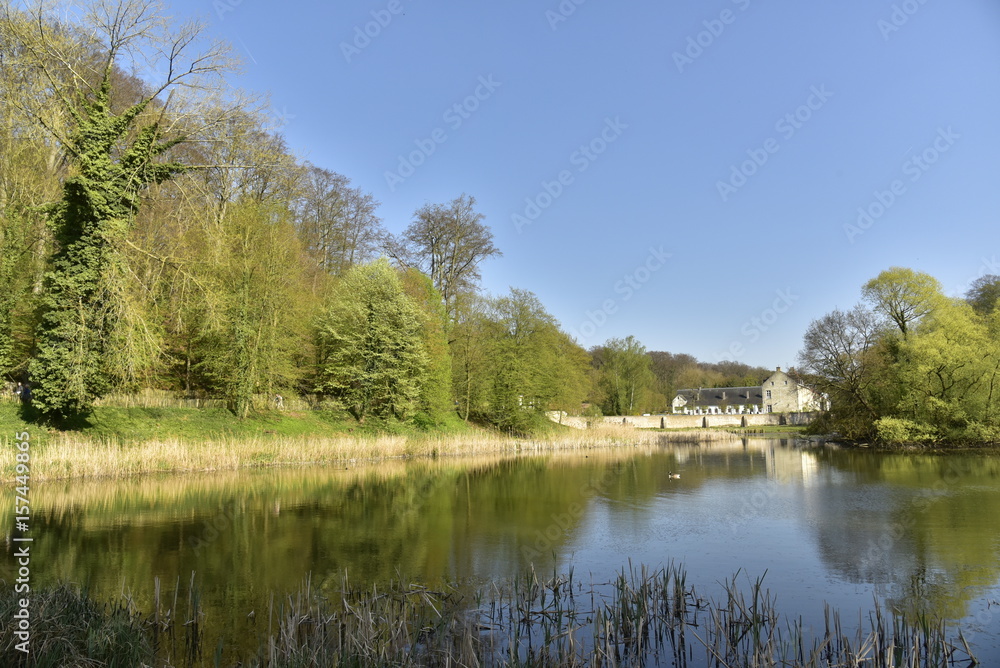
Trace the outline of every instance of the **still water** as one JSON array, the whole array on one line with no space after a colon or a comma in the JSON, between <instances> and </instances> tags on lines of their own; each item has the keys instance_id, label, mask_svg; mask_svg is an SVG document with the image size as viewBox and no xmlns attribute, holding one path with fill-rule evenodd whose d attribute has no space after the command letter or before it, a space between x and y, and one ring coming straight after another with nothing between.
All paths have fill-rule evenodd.
<instances>
[{"instance_id":1,"label":"still water","mask_svg":"<svg viewBox=\"0 0 1000 668\"><path fill-rule=\"evenodd\" d=\"M50 483L33 487L33 586L67 580L88 585L96 596L110 599L127 590L147 610L159 577L164 599L185 598L192 576L202 599L209 654L220 636L228 648L260 633L247 613L267 610L269 596L298 591L308 575L314 589L336 592L345 570L355 584L383 583L398 578L435 585L446 581L479 584L514 576L532 566L541 574L573 568L577 579L605 582L630 561L657 567L673 562L685 565L689 581L704 597L719 594L721 582L739 572L742 583L763 576L781 611L819 625L825 601L839 609L846 621L872 609L875 598L896 611L929 613L959 622L983 664L1000 666L1000 456L993 454L882 454L868 451L798 447L786 440L753 439L710 445L668 444L545 456L393 462L348 468L302 468L106 482ZM12 544L0 576L11 583Z\"/></svg>"}]
</instances>

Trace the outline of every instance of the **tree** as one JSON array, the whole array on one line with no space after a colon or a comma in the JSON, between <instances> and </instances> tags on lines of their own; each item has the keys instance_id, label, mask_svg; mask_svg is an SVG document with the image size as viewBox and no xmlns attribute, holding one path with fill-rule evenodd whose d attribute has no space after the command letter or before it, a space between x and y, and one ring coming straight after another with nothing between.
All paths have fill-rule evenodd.
<instances>
[{"instance_id":1,"label":"tree","mask_svg":"<svg viewBox=\"0 0 1000 668\"><path fill-rule=\"evenodd\" d=\"M275 204L247 201L229 207L223 220L207 226L201 237L205 251L199 277L202 297L198 331L194 342L195 370L206 379L209 388L224 398L230 411L240 418L246 417L253 406L254 395L262 393L271 395L277 390L293 387L301 377L308 340L306 324L312 305L301 261L301 251L288 211Z\"/></svg>"},{"instance_id":2,"label":"tree","mask_svg":"<svg viewBox=\"0 0 1000 668\"><path fill-rule=\"evenodd\" d=\"M63 40L45 17L44 5L38 5L29 21L6 5L3 17L4 36L16 46L16 56L3 65L20 71L35 69L52 85L50 104L58 107L71 121L67 130L55 125L33 98L24 101L24 109L59 145L72 167L72 174L63 184L61 200L51 208L50 222L56 247L43 287L43 312L37 338L37 353L30 366L34 404L52 420L88 412L93 403L125 370L110 367L107 360L116 359L111 346L134 335L144 338L151 328L141 326L141 313L122 319L124 304L115 301L122 293L121 279L128 274L122 255L143 189L181 174L186 166L168 158L172 149L190 138L178 124L192 117L167 108L161 97L176 91L203 89L229 66L226 49L216 44L194 54L201 27L193 23L175 29L164 19L158 3L129 0L120 2L100 1L87 5L84 23L93 40L87 44L94 57L81 59L79 49ZM116 85L122 72L141 62L162 66L163 75L156 84L138 90ZM141 344L130 346L133 351L149 349Z\"/></svg>"},{"instance_id":3,"label":"tree","mask_svg":"<svg viewBox=\"0 0 1000 668\"><path fill-rule=\"evenodd\" d=\"M404 292L400 277L384 259L369 265L354 267L345 274L317 323L319 358L316 391L339 399L360 423L370 415L405 419L417 409L428 366L428 356L424 346L423 312Z\"/></svg>"},{"instance_id":4,"label":"tree","mask_svg":"<svg viewBox=\"0 0 1000 668\"><path fill-rule=\"evenodd\" d=\"M341 275L351 267L374 259L387 234L375 212L379 204L371 194L350 186L350 179L334 172L310 165L306 169L297 208L300 230L307 247L325 270L334 275Z\"/></svg>"},{"instance_id":5,"label":"tree","mask_svg":"<svg viewBox=\"0 0 1000 668\"><path fill-rule=\"evenodd\" d=\"M457 312L457 320L452 324L450 345L453 358L452 384L460 415L467 422L472 415L484 412L487 401L490 373L492 366L490 355L490 333L491 326L487 311L489 307L489 301L476 295L469 295Z\"/></svg>"},{"instance_id":6,"label":"tree","mask_svg":"<svg viewBox=\"0 0 1000 668\"><path fill-rule=\"evenodd\" d=\"M651 360L642 344L631 335L623 339L611 338L603 345L598 369L600 386L603 390L605 398L602 409L606 415L633 415L645 409L648 396L655 380L651 370Z\"/></svg>"},{"instance_id":7,"label":"tree","mask_svg":"<svg viewBox=\"0 0 1000 668\"><path fill-rule=\"evenodd\" d=\"M445 422L447 416L454 413L451 382L452 370L452 359L446 334L447 318L441 297L427 276L411 268L402 272L401 278L403 291L422 311L422 343L427 355L426 374L422 382L415 421L426 427L439 425Z\"/></svg>"},{"instance_id":8,"label":"tree","mask_svg":"<svg viewBox=\"0 0 1000 668\"><path fill-rule=\"evenodd\" d=\"M978 277L970 287L965 296L967 302L971 305L975 312L981 315L988 315L997 310L1000 299L1000 276L991 274Z\"/></svg>"},{"instance_id":9,"label":"tree","mask_svg":"<svg viewBox=\"0 0 1000 668\"><path fill-rule=\"evenodd\" d=\"M924 319L903 345L900 357L899 370L906 391L898 413L905 417L932 427L940 433L959 432L971 422L993 424L997 378L1000 373L1000 344L991 334L988 322L976 314L968 303L958 300L942 300Z\"/></svg>"},{"instance_id":10,"label":"tree","mask_svg":"<svg viewBox=\"0 0 1000 668\"><path fill-rule=\"evenodd\" d=\"M875 313L859 305L850 311L835 310L810 324L804 337L804 346L799 355L800 364L807 373L814 375L821 390L830 395L833 408L854 433L864 432L881 413L875 390L881 365L878 348L886 330Z\"/></svg>"},{"instance_id":11,"label":"tree","mask_svg":"<svg viewBox=\"0 0 1000 668\"><path fill-rule=\"evenodd\" d=\"M904 340L915 322L928 313L933 308L934 300L941 295L941 284L934 278L927 274L900 267L891 267L866 283L861 291L864 299L870 303L875 311L891 319L899 329Z\"/></svg>"},{"instance_id":12,"label":"tree","mask_svg":"<svg viewBox=\"0 0 1000 668\"><path fill-rule=\"evenodd\" d=\"M430 277L443 298L451 320L455 320L458 294L473 289L480 278L479 265L487 258L503 255L493 244L493 234L482 222L484 215L474 210L475 198L464 194L446 205L428 204L415 211L414 220L404 232L401 239L389 236L385 245L387 253L404 266L416 266Z\"/></svg>"},{"instance_id":13,"label":"tree","mask_svg":"<svg viewBox=\"0 0 1000 668\"><path fill-rule=\"evenodd\" d=\"M488 366L484 369L487 389L484 394L483 415L491 424L505 430L523 433L530 432L538 421L545 420L544 412L555 408L578 407L589 391L587 372L589 360L585 352L563 331L534 294L526 290L512 289L509 294L490 300L486 314L487 322L482 332L487 336L487 354Z\"/></svg>"}]
</instances>

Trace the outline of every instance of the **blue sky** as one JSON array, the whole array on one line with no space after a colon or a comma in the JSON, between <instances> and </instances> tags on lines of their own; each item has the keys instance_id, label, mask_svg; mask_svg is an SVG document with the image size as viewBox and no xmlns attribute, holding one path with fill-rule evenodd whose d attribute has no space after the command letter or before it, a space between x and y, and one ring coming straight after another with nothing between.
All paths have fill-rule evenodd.
<instances>
[{"instance_id":1,"label":"blue sky","mask_svg":"<svg viewBox=\"0 0 1000 668\"><path fill-rule=\"evenodd\" d=\"M632 333L650 349L688 353L708 362L726 358L770 367L793 365L809 321L858 302L861 283L896 264L937 276L949 293L961 293L977 275L1000 272L1000 186L1000 4L986 0L844 0L833 4L737 0L611 3L607 0L562 0L448 3L408 0L279 3L248 0L172 0L167 5L177 18L203 17L212 36L230 41L246 60L240 86L270 94L272 109L292 150L316 164L343 174L382 202L379 213L393 233L405 228L418 206L474 195L504 255L483 265L483 288L496 294L513 287L531 290L585 348Z\"/></svg>"}]
</instances>

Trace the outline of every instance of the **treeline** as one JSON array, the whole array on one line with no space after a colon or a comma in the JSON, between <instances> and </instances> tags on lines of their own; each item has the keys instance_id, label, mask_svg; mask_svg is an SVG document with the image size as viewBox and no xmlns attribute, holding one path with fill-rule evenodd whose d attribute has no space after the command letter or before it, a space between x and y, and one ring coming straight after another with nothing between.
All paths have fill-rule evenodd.
<instances>
[{"instance_id":1,"label":"treeline","mask_svg":"<svg viewBox=\"0 0 1000 668\"><path fill-rule=\"evenodd\" d=\"M62 422L88 413L102 396L151 388L222 398L236 416L246 416L260 398L282 393L309 395L355 416L438 424L455 414L510 430L528 430L548 409L626 414L667 410L677 387L756 383L767 373L741 365L701 365L689 356L648 352L632 337L586 351L565 333L532 293L515 289L502 296L483 296L478 289L481 262L501 254L472 197L462 194L449 203L423 205L399 236L386 232L373 196L353 186L347 177L301 160L290 152L263 105L227 83L234 66L226 46L205 41L201 25L169 22L155 2L125 1L89 4L77 20L4 5L0 29L0 283L0 374L30 387L30 403L45 419Z\"/></svg>"},{"instance_id":2,"label":"treeline","mask_svg":"<svg viewBox=\"0 0 1000 668\"><path fill-rule=\"evenodd\" d=\"M945 441L1000 442L1000 276L986 274L975 281L962 299L946 296L935 277L906 268L892 267L866 283L862 289L862 302L849 311L836 310L809 325L800 356L803 371L809 372L811 381L831 395L832 409L827 426L853 438L879 440L892 443L929 443Z\"/></svg>"}]
</instances>

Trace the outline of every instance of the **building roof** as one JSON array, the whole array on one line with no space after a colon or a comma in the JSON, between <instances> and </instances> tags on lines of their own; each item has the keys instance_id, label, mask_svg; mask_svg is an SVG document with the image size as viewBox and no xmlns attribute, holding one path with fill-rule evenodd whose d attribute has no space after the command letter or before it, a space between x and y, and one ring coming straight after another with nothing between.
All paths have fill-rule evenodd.
<instances>
[{"instance_id":1,"label":"building roof","mask_svg":"<svg viewBox=\"0 0 1000 668\"><path fill-rule=\"evenodd\" d=\"M710 406L760 404L762 404L762 386L752 386L750 387L708 388L692 389L684 389L678 390L677 395L685 399L687 406Z\"/></svg>"}]
</instances>

